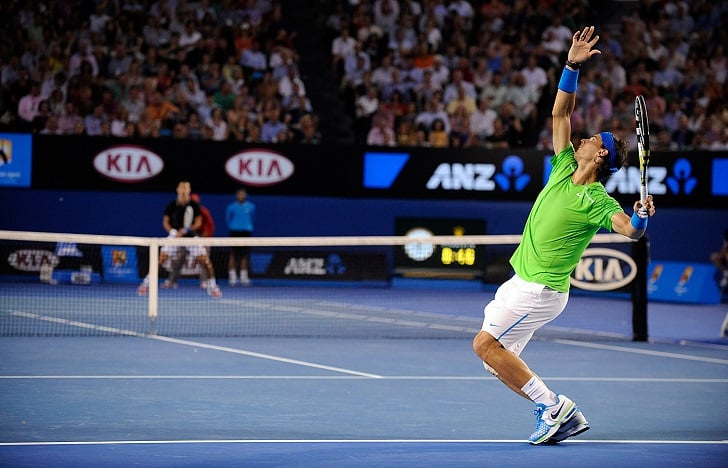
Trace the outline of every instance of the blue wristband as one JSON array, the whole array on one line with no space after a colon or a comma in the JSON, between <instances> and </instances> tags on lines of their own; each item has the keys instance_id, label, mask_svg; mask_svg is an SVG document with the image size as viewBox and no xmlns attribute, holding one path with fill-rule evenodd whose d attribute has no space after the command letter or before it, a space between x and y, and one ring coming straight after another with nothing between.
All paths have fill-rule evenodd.
<instances>
[{"instance_id":1,"label":"blue wristband","mask_svg":"<svg viewBox=\"0 0 728 468\"><path fill-rule=\"evenodd\" d=\"M647 217L643 218L638 215L637 212L634 212L631 218L631 224L635 229L640 230L645 230L647 226L648 222L648 218Z\"/></svg>"},{"instance_id":2,"label":"blue wristband","mask_svg":"<svg viewBox=\"0 0 728 468\"><path fill-rule=\"evenodd\" d=\"M576 92L579 73L580 72L571 70L568 68L564 67L560 80L558 87L558 89L567 93L572 93Z\"/></svg>"}]
</instances>

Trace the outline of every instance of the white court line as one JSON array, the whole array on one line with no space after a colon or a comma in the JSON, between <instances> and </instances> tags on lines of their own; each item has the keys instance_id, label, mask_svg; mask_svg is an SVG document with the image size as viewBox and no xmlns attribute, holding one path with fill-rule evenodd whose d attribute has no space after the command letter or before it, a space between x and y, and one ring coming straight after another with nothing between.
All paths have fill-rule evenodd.
<instances>
[{"instance_id":1,"label":"white court line","mask_svg":"<svg viewBox=\"0 0 728 468\"><path fill-rule=\"evenodd\" d=\"M553 339L552 342L561 344L598 349L630 353L664 357L720 364L728 364L728 360L715 358L674 353L634 348L619 346L585 342L562 339Z\"/></svg>"},{"instance_id":2,"label":"white court line","mask_svg":"<svg viewBox=\"0 0 728 468\"><path fill-rule=\"evenodd\" d=\"M350 439L268 439L252 440L248 439L232 440L164 440L152 441L148 440L90 441L61 441L39 442L0 442L0 446L25 446L92 445L162 445L185 444L384 444L451 444L474 443L510 443L526 444L527 440L511 439L500 440L496 439ZM600 444L633 444L656 445L673 444L696 445L728 445L728 440L598 440L578 439L561 442L568 444L576 443L585 444L595 443Z\"/></svg>"},{"instance_id":3,"label":"white court line","mask_svg":"<svg viewBox=\"0 0 728 468\"><path fill-rule=\"evenodd\" d=\"M234 348L214 345L194 341L177 339L163 336L136 332L134 331L102 326L71 320L64 319L19 311L13 311L12 314L19 316L88 329L92 329L106 332L149 339L200 348L242 355L314 368L371 378L380 378L379 375L361 372L353 370L330 366L304 361L286 358Z\"/></svg>"},{"instance_id":4,"label":"white court line","mask_svg":"<svg viewBox=\"0 0 728 468\"><path fill-rule=\"evenodd\" d=\"M4 375L0 375L0 380L138 380L361 380L361 376L348 375L324 376L278 375ZM647 383L679 383L702 384L721 384L728 383L728 378L681 378L617 377L551 377L545 376L544 379L552 381L593 382L624 382ZM478 381L497 380L497 377L479 376L385 376L381 375L376 378L381 381Z\"/></svg>"}]
</instances>

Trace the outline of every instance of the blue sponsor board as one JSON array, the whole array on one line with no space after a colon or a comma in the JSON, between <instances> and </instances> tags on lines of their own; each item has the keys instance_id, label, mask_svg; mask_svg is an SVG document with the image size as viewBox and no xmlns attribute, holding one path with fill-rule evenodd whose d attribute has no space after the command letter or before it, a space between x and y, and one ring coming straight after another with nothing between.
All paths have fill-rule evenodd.
<instances>
[{"instance_id":1,"label":"blue sponsor board","mask_svg":"<svg viewBox=\"0 0 728 468\"><path fill-rule=\"evenodd\" d=\"M716 268L711 264L702 263L652 261L648 268L648 299L659 301L702 304L720 304L720 291L714 277Z\"/></svg>"},{"instance_id":2,"label":"blue sponsor board","mask_svg":"<svg viewBox=\"0 0 728 468\"><path fill-rule=\"evenodd\" d=\"M728 195L728 159L714 159L711 173L712 175L712 195L723 196Z\"/></svg>"},{"instance_id":3,"label":"blue sponsor board","mask_svg":"<svg viewBox=\"0 0 728 468\"><path fill-rule=\"evenodd\" d=\"M103 246L101 250L103 261L103 276L105 282L114 283L135 283L139 281L137 255L136 248L131 246Z\"/></svg>"},{"instance_id":4,"label":"blue sponsor board","mask_svg":"<svg viewBox=\"0 0 728 468\"><path fill-rule=\"evenodd\" d=\"M31 187L32 149L32 136L29 134L16 134L0 133L0 186L19 187Z\"/></svg>"}]
</instances>

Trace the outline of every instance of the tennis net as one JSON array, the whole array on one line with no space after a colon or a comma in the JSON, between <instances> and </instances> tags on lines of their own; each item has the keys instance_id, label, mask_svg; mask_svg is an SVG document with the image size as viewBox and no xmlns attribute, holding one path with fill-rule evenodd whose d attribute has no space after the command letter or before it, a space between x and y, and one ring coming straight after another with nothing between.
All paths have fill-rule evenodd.
<instances>
[{"instance_id":1,"label":"tennis net","mask_svg":"<svg viewBox=\"0 0 728 468\"><path fill-rule=\"evenodd\" d=\"M507 260L521 237L516 235L430 236L206 238L159 238L8 231L0 231L0 336L158 335L171 336L237 336L440 338L472 337L481 327L483 306L491 299L498 284L511 275ZM631 339L641 334L634 325L639 303L639 275L633 259L634 244L617 235L598 234L572 279L572 296L566 312L541 333L559 336L613 337ZM249 286L229 286L229 252L241 247L249 250ZM207 294L210 278L201 275L200 246L211 261L222 297ZM179 272L175 287L163 287L176 267ZM148 274L147 288L138 289Z\"/></svg>"}]
</instances>

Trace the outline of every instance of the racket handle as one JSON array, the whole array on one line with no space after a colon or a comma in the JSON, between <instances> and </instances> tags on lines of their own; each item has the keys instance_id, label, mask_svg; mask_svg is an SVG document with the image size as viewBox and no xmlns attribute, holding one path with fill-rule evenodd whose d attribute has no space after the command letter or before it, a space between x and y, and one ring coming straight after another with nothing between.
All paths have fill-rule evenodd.
<instances>
[{"instance_id":1,"label":"racket handle","mask_svg":"<svg viewBox=\"0 0 728 468\"><path fill-rule=\"evenodd\" d=\"M648 212L644 205L646 204L647 196L648 196L647 189L646 185L641 185L640 192L640 200L641 206L638 211L638 215L643 218L649 217L648 216Z\"/></svg>"},{"instance_id":2,"label":"racket handle","mask_svg":"<svg viewBox=\"0 0 728 468\"><path fill-rule=\"evenodd\" d=\"M640 192L640 200L643 205L646 202L648 194L646 185L641 185Z\"/></svg>"}]
</instances>

